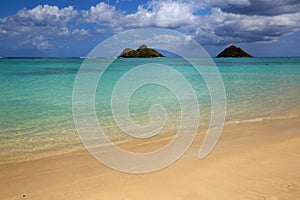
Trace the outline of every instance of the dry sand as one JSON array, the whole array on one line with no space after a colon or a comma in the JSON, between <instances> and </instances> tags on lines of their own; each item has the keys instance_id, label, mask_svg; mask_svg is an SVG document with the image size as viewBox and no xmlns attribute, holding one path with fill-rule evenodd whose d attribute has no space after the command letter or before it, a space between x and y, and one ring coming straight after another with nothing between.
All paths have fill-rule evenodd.
<instances>
[{"instance_id":1,"label":"dry sand","mask_svg":"<svg viewBox=\"0 0 300 200\"><path fill-rule=\"evenodd\" d=\"M198 134L193 144L181 159L170 166L154 173L144 174L126 174L107 168L84 151L31 161L16 163L0 164L0 199L96 199L170 199L174 200L179 199L258 199L265 200L300 199L300 117L285 119L264 120L259 122L245 123L226 125L219 141L212 153L202 161L196 157L204 135Z\"/></svg>"}]
</instances>

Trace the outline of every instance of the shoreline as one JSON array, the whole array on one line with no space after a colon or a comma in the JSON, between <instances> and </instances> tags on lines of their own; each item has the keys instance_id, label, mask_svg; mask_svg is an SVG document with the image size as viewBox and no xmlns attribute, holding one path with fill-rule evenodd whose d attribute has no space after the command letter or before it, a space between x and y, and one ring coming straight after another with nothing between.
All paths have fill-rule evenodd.
<instances>
[{"instance_id":1,"label":"shoreline","mask_svg":"<svg viewBox=\"0 0 300 200\"><path fill-rule=\"evenodd\" d=\"M284 118L234 124L226 124L217 145L205 159L199 160L197 155L205 134L198 134L191 146L181 158L170 166L156 172L145 174L127 174L110 169L96 160L85 150L29 161L0 164L0 187L1 199L19 199L24 195L30 199L139 199L143 198L150 199L259 199L295 199L300 198L300 151L299 147L300 137L300 115L289 118ZM147 150L162 145L158 142L137 146L125 144L129 149L137 152Z\"/></svg>"},{"instance_id":2,"label":"shoreline","mask_svg":"<svg viewBox=\"0 0 300 200\"><path fill-rule=\"evenodd\" d=\"M11 159L7 159L2 160L0 159L0 165L4 164L15 163L19 163L37 160L42 159L49 157L53 157L68 154L70 154L82 151L86 151L86 150L79 138L76 131L76 139L79 141L76 141L76 145L69 145L70 148L62 148L58 149L44 150L40 152L36 152L29 154L23 154L22 157L16 157ZM140 140L131 139L122 141L122 140L115 141L114 144L122 148L127 149L134 148L137 146L149 145L154 144L159 144L161 147L172 140L176 134L172 132L172 133L168 134L164 134L156 136L150 139ZM296 118L300 116L300 113L292 113L288 114L280 114L269 116L259 117L250 119L232 120L226 120L223 127L230 125L245 125L259 122L285 119ZM208 125L199 125L199 129L195 137L198 135L206 135ZM142 149L142 151L138 150L137 152L144 152ZM150 149L151 151L156 149Z\"/></svg>"}]
</instances>

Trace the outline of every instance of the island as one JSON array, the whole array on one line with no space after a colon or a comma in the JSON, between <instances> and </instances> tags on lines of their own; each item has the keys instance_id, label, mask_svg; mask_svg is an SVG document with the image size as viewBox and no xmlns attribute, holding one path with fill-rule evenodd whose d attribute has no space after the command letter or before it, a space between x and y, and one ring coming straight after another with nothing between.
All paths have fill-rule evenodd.
<instances>
[{"instance_id":1,"label":"island","mask_svg":"<svg viewBox=\"0 0 300 200\"><path fill-rule=\"evenodd\" d=\"M134 49L128 48L124 49L120 55L117 57L122 58L147 58L162 57L166 57L164 56L154 49L149 48L144 44L143 44L136 50L132 50Z\"/></svg>"},{"instance_id":2,"label":"island","mask_svg":"<svg viewBox=\"0 0 300 200\"><path fill-rule=\"evenodd\" d=\"M225 49L220 53L217 56L217 58L224 57L249 57L247 58L254 57L240 48L233 45L231 45L231 46Z\"/></svg>"}]
</instances>

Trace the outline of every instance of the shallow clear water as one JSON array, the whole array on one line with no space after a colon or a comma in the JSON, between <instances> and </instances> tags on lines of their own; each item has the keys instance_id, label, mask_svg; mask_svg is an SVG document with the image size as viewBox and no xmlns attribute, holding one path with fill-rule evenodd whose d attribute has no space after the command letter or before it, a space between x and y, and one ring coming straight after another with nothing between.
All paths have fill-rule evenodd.
<instances>
[{"instance_id":1,"label":"shallow clear water","mask_svg":"<svg viewBox=\"0 0 300 200\"><path fill-rule=\"evenodd\" d=\"M62 152L73 151L81 146L74 126L72 112L72 91L77 72L84 59L77 58L41 59L8 59L2 58L0 64L0 161L7 161L19 159L31 159L35 155L50 155L56 152ZM282 116L300 113L300 58L263 58L239 59L223 58L214 60L223 78L227 99L226 123L254 120L265 117ZM113 87L120 77L137 65L149 62L159 63L170 66L181 73L189 80L197 95L201 112L200 120L201 124L200 128L205 128L209 122L210 112L210 97L205 84L194 68L181 59L175 58L166 58L162 59L118 59L106 70L95 95L95 105L99 123L112 140L125 140L113 119L110 106L110 99ZM130 101L131 116L135 122L141 125L145 125L149 123L148 111L151 105L159 103L168 111L168 119L164 130L166 134L177 127L179 123L180 111L179 104L174 94L165 88L157 85L148 85L135 92ZM101 59L96 59L94 64L101 63Z\"/></svg>"}]
</instances>

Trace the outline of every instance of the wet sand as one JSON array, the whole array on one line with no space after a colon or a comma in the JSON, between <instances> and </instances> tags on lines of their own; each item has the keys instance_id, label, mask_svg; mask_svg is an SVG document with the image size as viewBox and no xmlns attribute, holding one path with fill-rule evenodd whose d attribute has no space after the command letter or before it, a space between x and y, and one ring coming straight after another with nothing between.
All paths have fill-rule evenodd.
<instances>
[{"instance_id":1,"label":"wet sand","mask_svg":"<svg viewBox=\"0 0 300 200\"><path fill-rule=\"evenodd\" d=\"M0 199L107 199L173 199L254 199L263 200L300 199L300 117L282 119L271 119L248 123L242 123L226 125L218 143L209 156L202 160L198 159L197 155L204 136L203 134L198 134L193 144L180 159L170 166L153 173L143 174L127 174L110 169L96 160L84 150L77 152L30 161L15 163L0 164ZM138 152L140 147L146 151L156 145L161 145L154 143L147 145L136 147Z\"/></svg>"}]
</instances>

